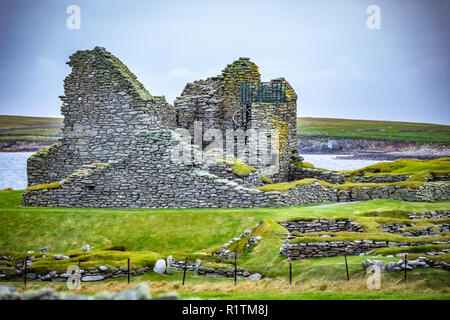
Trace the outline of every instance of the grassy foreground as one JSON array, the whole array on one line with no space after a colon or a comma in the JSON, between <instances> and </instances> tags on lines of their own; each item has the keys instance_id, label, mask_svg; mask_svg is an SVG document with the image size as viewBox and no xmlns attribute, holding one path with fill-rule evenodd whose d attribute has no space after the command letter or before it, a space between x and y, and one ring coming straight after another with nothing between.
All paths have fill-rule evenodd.
<instances>
[{"instance_id":1,"label":"grassy foreground","mask_svg":"<svg viewBox=\"0 0 450 320\"><path fill-rule=\"evenodd\" d=\"M297 131L299 135L306 136L318 136L341 137L352 138L381 139L391 141L399 141L423 143L433 143L446 145L450 145L450 126L424 123L397 122L387 121L361 120L326 118L321 118L299 117L297 120Z\"/></svg>"},{"instance_id":2,"label":"grassy foreground","mask_svg":"<svg viewBox=\"0 0 450 320\"><path fill-rule=\"evenodd\" d=\"M450 202L416 203L388 200L376 200L329 207L314 207L318 204L284 208L232 209L92 209L70 208L42 208L24 207L20 205L21 191L1 191L0 196L0 253L12 252L25 254L29 249L37 252L40 247L47 247L51 253L63 253L74 257L72 263L83 257L82 268L101 265L123 266L126 262L126 258L130 256L133 266L152 266L157 258L165 258L170 254L179 259L187 257L194 260L199 252L210 252L242 233L246 228L254 228L258 222L264 221L255 231L263 240L241 254L238 265L252 272L258 272L272 280L252 281L238 280L238 286L234 286L231 279L205 277L188 274L186 287L181 286L181 272L176 272L172 276L156 274L152 272L133 278L133 282L147 281L154 294L177 291L182 298L197 297L208 299L450 299L450 276L448 271L436 269L417 269L409 273L408 282L404 284L401 273L383 274L381 290L369 290L366 286L367 277L361 266L366 257L348 256L351 281L346 282L344 257L321 258L293 261L293 286L288 286L288 261L279 254L279 248L286 236L286 230L279 225L277 221L323 217L352 217L372 233L379 232L382 222L388 219L403 221L409 212L450 209ZM104 290L122 290L128 286L124 278L96 283L83 283L80 293L92 293ZM21 287L21 290L45 286L52 286L59 290L66 290L64 283L31 282L24 288L20 279L0 280L0 282ZM66 265L39 258L35 253L37 260L35 267L57 269ZM93 247L93 252L83 256L79 250L86 242ZM399 259L383 257L378 259L395 262ZM114 251L113 247L126 251Z\"/></svg>"}]
</instances>

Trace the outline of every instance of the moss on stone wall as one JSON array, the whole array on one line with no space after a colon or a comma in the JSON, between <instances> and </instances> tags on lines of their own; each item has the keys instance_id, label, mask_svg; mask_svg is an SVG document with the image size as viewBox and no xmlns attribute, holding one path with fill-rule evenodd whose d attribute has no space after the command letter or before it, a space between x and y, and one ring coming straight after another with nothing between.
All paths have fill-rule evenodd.
<instances>
[{"instance_id":1,"label":"moss on stone wall","mask_svg":"<svg viewBox=\"0 0 450 320\"><path fill-rule=\"evenodd\" d=\"M96 73L94 79L97 81L101 81L107 77L118 82L116 89L117 91L130 90L134 97L146 101L151 100L153 97L145 88L142 83L138 81L136 76L130 71L126 65L122 63L119 59L104 49L96 46L93 50L76 51L71 57L68 63L71 67L78 68L85 72L91 71Z\"/></svg>"},{"instance_id":2,"label":"moss on stone wall","mask_svg":"<svg viewBox=\"0 0 450 320\"><path fill-rule=\"evenodd\" d=\"M258 190L266 192L271 192L275 191L280 192L285 192L293 188L298 187L304 185L318 183L325 187L333 187L333 185L324 181L322 181L315 179L311 179L307 178L309 179L304 179L296 181L289 182L285 182L273 184L268 185L257 188Z\"/></svg>"},{"instance_id":3,"label":"moss on stone wall","mask_svg":"<svg viewBox=\"0 0 450 320\"><path fill-rule=\"evenodd\" d=\"M229 166L231 167L233 173L241 177L247 177L250 173L258 171L257 170L257 169L244 163L243 163L238 159L228 160L224 159L220 159L214 158L215 161L223 162Z\"/></svg>"},{"instance_id":4,"label":"moss on stone wall","mask_svg":"<svg viewBox=\"0 0 450 320\"><path fill-rule=\"evenodd\" d=\"M59 142L54 144L53 144L50 146L42 149L33 154L28 158L30 159L34 159L34 158L48 154L53 150L54 150L61 146L61 143Z\"/></svg>"},{"instance_id":5,"label":"moss on stone wall","mask_svg":"<svg viewBox=\"0 0 450 320\"><path fill-rule=\"evenodd\" d=\"M37 191L47 189L58 189L62 186L61 185L60 181L56 181L58 182L54 182L46 184L42 184L29 187L25 190L30 191Z\"/></svg>"}]
</instances>

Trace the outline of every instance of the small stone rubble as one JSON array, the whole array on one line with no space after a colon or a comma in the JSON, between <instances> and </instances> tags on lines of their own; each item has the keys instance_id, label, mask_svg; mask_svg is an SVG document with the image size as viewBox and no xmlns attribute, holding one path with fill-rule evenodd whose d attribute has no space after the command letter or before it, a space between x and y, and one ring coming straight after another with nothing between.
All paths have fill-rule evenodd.
<instances>
[{"instance_id":1,"label":"small stone rubble","mask_svg":"<svg viewBox=\"0 0 450 320\"><path fill-rule=\"evenodd\" d=\"M229 252L231 251L227 248L235 242L240 241L244 238L248 236L247 242L244 250L248 249L250 247L255 244L263 238L260 236L251 236L252 231L251 229L247 229L239 237L234 238L220 248L218 252L213 253L214 256L217 256L224 259L234 259L236 252Z\"/></svg>"}]
</instances>

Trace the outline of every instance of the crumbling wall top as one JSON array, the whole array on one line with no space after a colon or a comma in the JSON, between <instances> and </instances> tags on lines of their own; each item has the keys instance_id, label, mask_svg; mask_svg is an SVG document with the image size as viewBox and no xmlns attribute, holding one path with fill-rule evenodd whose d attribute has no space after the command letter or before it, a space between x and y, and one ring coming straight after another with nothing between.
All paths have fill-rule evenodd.
<instances>
[{"instance_id":1,"label":"crumbling wall top","mask_svg":"<svg viewBox=\"0 0 450 320\"><path fill-rule=\"evenodd\" d=\"M142 83L138 81L136 76L130 71L126 65L121 62L118 58L105 49L97 46L92 50L80 50L71 55L69 62L66 63L73 68L79 68L83 71L91 71L92 76L101 81L103 78L108 77L117 82L114 88L118 91L122 91L125 90L130 92L134 98L145 101L152 100L152 96L146 89Z\"/></svg>"}]
</instances>

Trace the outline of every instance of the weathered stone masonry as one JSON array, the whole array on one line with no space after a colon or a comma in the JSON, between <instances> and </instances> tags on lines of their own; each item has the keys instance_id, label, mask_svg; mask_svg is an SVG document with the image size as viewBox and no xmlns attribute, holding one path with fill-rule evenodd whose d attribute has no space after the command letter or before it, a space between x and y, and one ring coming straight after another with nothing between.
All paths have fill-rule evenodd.
<instances>
[{"instance_id":1,"label":"weathered stone masonry","mask_svg":"<svg viewBox=\"0 0 450 320\"><path fill-rule=\"evenodd\" d=\"M297 136L296 130L297 96L294 90L284 78L273 80L269 83L262 85L258 66L245 57L230 64L223 70L221 75L187 84L180 96L176 99L174 104L177 111L177 125L190 131L192 136L196 122L202 123L202 133L211 128L219 129L225 138L228 129L247 131L253 129L257 130L262 129L268 130L276 129L279 136L280 172L272 177L272 181L288 181L289 173L292 159L298 156ZM248 97L242 93L242 86L246 86L250 89L263 86L268 90L282 86L285 99L276 99L270 102L255 101L246 103L242 101ZM248 163L258 168L265 167L259 163ZM264 101L270 101L268 94L262 97ZM204 142L204 146L210 142ZM224 151L226 146L224 140Z\"/></svg>"},{"instance_id":2,"label":"weathered stone masonry","mask_svg":"<svg viewBox=\"0 0 450 320\"><path fill-rule=\"evenodd\" d=\"M152 96L123 63L103 48L97 47L93 50L78 51L69 58L72 71L65 80L62 113L64 117L63 137L59 143L30 157L27 164L28 184L37 189L23 192L23 205L77 207L271 207L295 205L312 202L349 201L377 199L393 199L411 201L430 201L450 198L450 183L426 183L416 188L404 188L396 186L358 187L347 190L336 187L324 187L318 182L293 188L284 193L259 191L253 188L262 184L258 171L239 178L222 161L210 164L174 163L171 159L171 153L181 145L190 153L212 158L194 146L188 145L173 130L178 127L192 131L196 121L203 122L203 132L210 127L225 132L229 129L275 129L280 139L280 172L270 177L274 181L287 181L311 176L336 184L342 183L349 177L340 173L295 167L292 163L299 160L296 135L296 93L283 77L263 84L257 66L247 58L242 58L227 66L219 76L189 83L172 107L163 97ZM244 93L254 89L259 93L255 96ZM259 170L265 166L255 165Z\"/></svg>"},{"instance_id":3,"label":"weathered stone masonry","mask_svg":"<svg viewBox=\"0 0 450 320\"><path fill-rule=\"evenodd\" d=\"M128 154L117 160L109 162L101 166L87 166L63 180L59 188L34 191L25 191L23 197L23 205L75 207L174 207L256 207L279 206L279 194L267 193L258 190L245 188L236 183L209 173L203 168L193 164L173 163L170 159L175 146L186 143L177 134L169 130L161 130L152 132L144 131L137 134Z\"/></svg>"},{"instance_id":4,"label":"weathered stone masonry","mask_svg":"<svg viewBox=\"0 0 450 320\"><path fill-rule=\"evenodd\" d=\"M128 152L134 135L137 131L166 128L173 128L175 124L175 109L165 101L164 97L156 97L151 95L122 62L110 53L102 48L97 47L93 50L78 51L70 57L68 64L72 67L72 71L64 81L64 87L65 95L60 97L63 102L61 109L64 119L63 137L60 143L52 147L46 152L41 152L29 158L27 165L28 181L29 186L61 180L78 169L83 165L117 159Z\"/></svg>"}]
</instances>

